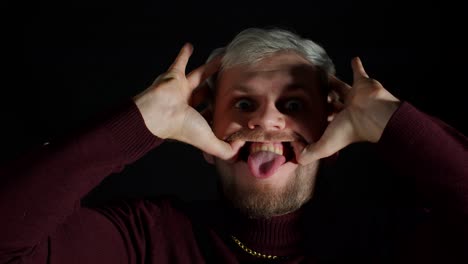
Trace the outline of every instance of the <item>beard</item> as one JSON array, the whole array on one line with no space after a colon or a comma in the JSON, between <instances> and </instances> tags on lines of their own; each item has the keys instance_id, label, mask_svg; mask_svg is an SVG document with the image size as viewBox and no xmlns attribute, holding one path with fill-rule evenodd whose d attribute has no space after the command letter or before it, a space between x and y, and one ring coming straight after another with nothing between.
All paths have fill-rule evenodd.
<instances>
[{"instance_id":1,"label":"beard","mask_svg":"<svg viewBox=\"0 0 468 264\"><path fill-rule=\"evenodd\" d=\"M284 175L289 178L286 184L280 187L265 183L258 182L254 184L243 183L234 175L233 171L226 162L216 158L215 163L220 178L220 182L225 198L232 203L232 205L250 218L270 218L274 216L283 215L296 210L300 208L311 199L319 166L319 161L303 166L299 165L291 175Z\"/></svg>"}]
</instances>

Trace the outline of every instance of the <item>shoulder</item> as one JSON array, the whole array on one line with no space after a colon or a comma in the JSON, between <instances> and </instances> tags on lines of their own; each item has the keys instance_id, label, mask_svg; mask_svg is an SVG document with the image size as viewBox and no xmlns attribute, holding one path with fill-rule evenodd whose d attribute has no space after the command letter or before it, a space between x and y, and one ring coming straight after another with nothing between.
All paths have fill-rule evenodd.
<instances>
[{"instance_id":1,"label":"shoulder","mask_svg":"<svg viewBox=\"0 0 468 264\"><path fill-rule=\"evenodd\" d=\"M91 208L103 215L116 225L121 227L138 226L149 228L156 228L160 227L166 230L174 228L184 229L183 227L191 228L194 222L201 223L205 225L215 221L214 213L214 209L217 205L217 201L186 201L176 197L170 196L155 196L153 197L148 197L120 200L107 203L103 206Z\"/></svg>"},{"instance_id":2,"label":"shoulder","mask_svg":"<svg viewBox=\"0 0 468 264\"><path fill-rule=\"evenodd\" d=\"M184 213L183 208L185 208L184 203L178 198L170 196L156 196L154 197L130 198L107 202L103 205L90 207L89 209L94 210L102 214L115 223L123 224L123 222L138 222L143 224L145 223L151 226L167 219L171 221L179 220L183 220L187 218L186 213Z\"/></svg>"}]
</instances>

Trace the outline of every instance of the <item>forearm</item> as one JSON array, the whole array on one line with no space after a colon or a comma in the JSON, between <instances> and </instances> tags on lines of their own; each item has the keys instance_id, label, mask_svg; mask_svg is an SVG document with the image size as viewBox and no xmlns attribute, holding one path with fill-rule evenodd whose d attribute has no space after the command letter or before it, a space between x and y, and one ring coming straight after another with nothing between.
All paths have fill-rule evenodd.
<instances>
[{"instance_id":1,"label":"forearm","mask_svg":"<svg viewBox=\"0 0 468 264\"><path fill-rule=\"evenodd\" d=\"M129 103L113 116L104 120L99 124L58 142L53 142L31 152L0 170L2 182L0 189L0 248L0 254L17 249L25 250L34 246L57 228L74 210L80 199L96 186L108 175L122 170L124 166L136 160L163 141L155 137L147 130L137 109L133 103Z\"/></svg>"},{"instance_id":2,"label":"forearm","mask_svg":"<svg viewBox=\"0 0 468 264\"><path fill-rule=\"evenodd\" d=\"M446 124L419 111L408 103L404 103L392 117L378 144L380 151L390 165L395 168L397 172L414 179L418 190L431 205L441 204L445 207L449 207L468 215L468 139Z\"/></svg>"}]
</instances>

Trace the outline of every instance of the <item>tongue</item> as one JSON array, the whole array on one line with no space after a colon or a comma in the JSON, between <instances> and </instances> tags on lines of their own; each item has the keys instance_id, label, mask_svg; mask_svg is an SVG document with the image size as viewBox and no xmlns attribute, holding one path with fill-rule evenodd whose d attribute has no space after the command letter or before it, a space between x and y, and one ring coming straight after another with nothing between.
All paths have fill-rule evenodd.
<instances>
[{"instance_id":1,"label":"tongue","mask_svg":"<svg viewBox=\"0 0 468 264\"><path fill-rule=\"evenodd\" d=\"M283 155L279 155L275 153L267 151L260 151L249 155L248 160L248 165L251 172L255 177L260 178L266 178L272 175L281 165L285 163L286 159Z\"/></svg>"}]
</instances>

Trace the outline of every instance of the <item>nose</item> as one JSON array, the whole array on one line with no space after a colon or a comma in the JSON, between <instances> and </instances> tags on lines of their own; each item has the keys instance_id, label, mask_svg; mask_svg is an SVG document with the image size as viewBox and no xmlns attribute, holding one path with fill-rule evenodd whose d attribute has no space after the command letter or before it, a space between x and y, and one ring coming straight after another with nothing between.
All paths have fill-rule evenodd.
<instances>
[{"instance_id":1,"label":"nose","mask_svg":"<svg viewBox=\"0 0 468 264\"><path fill-rule=\"evenodd\" d=\"M264 130L281 130L285 128L286 124L285 116L278 110L274 104L266 105L260 108L252 114L248 121L248 128L253 129L260 128Z\"/></svg>"}]
</instances>

